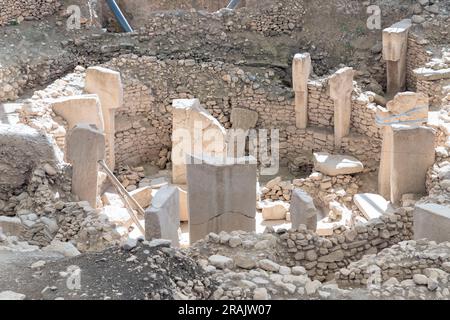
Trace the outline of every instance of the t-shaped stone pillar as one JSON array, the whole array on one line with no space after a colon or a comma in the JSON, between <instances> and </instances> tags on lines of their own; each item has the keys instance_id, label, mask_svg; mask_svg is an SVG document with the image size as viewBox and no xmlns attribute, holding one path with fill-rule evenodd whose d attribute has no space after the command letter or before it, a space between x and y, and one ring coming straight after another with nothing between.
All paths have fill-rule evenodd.
<instances>
[{"instance_id":1,"label":"t-shaped stone pillar","mask_svg":"<svg viewBox=\"0 0 450 320\"><path fill-rule=\"evenodd\" d=\"M390 27L383 30L383 35L382 39L383 45L383 58L387 63L387 96L391 98L397 93L405 90L406 76L406 59L408 36L408 32L411 25L411 19L406 19L394 24Z\"/></svg>"},{"instance_id":2,"label":"t-shaped stone pillar","mask_svg":"<svg viewBox=\"0 0 450 320\"><path fill-rule=\"evenodd\" d=\"M311 71L311 59L309 53L305 53L301 54L296 54L293 59L292 69L293 89L295 93L295 107L296 123L296 127L300 129L304 129L307 127L308 117L308 112L307 108L308 100L308 89L307 85L309 76Z\"/></svg>"},{"instance_id":3,"label":"t-shaped stone pillar","mask_svg":"<svg viewBox=\"0 0 450 320\"><path fill-rule=\"evenodd\" d=\"M67 148L66 157L68 162L72 164L72 193L78 196L81 201L88 201L93 208L97 208L98 176L98 161L105 159L105 136L93 125L83 124L79 124L70 130L67 136Z\"/></svg>"},{"instance_id":4,"label":"t-shaped stone pillar","mask_svg":"<svg viewBox=\"0 0 450 320\"><path fill-rule=\"evenodd\" d=\"M411 92L403 92L397 94L394 99L388 102L385 109L380 107L377 113L376 122L383 127L383 137L381 153L380 166L378 176L378 191L384 198L389 199L394 202L399 195L392 196L392 186L398 184L396 177L403 180L402 176L392 174L399 169L393 168L393 158L398 159L402 155L395 154L405 142L397 143L397 151L394 150L394 142L399 141L398 136L407 134L404 127L414 128L426 123L428 120L429 100L424 94ZM399 166L406 165L407 161L404 159L415 161L417 166L421 159L411 159L415 157L421 158L421 150L424 151L426 146L419 146L410 145L411 151L411 155L396 163ZM426 135L423 130L419 131L410 131L414 134L418 136ZM419 170L418 166L416 170L412 170L407 176L415 176ZM394 133L393 127L401 125L397 133ZM416 157L412 155L417 153ZM408 146L403 147L408 148Z\"/></svg>"},{"instance_id":5,"label":"t-shaped stone pillar","mask_svg":"<svg viewBox=\"0 0 450 320\"><path fill-rule=\"evenodd\" d=\"M348 135L350 131L351 115L351 96L353 89L353 82L354 70L350 67L346 67L340 69L328 79L330 97L331 97L334 102L334 124L335 146L337 148L341 147L342 138Z\"/></svg>"},{"instance_id":6,"label":"t-shaped stone pillar","mask_svg":"<svg viewBox=\"0 0 450 320\"><path fill-rule=\"evenodd\" d=\"M106 140L106 163L111 170L114 170L115 164L114 144L115 132L115 109L120 108L123 103L123 90L120 73L112 70L101 67L91 67L86 70L85 91L92 94L98 94L101 104L104 121L104 129Z\"/></svg>"},{"instance_id":7,"label":"t-shaped stone pillar","mask_svg":"<svg viewBox=\"0 0 450 320\"><path fill-rule=\"evenodd\" d=\"M200 157L206 155L217 157L225 157L227 153L227 140L225 128L206 110L201 106L199 99L175 99L173 102L172 116L173 114L172 141L172 180L174 184L186 184L186 165L188 161L187 155L195 155Z\"/></svg>"}]
</instances>

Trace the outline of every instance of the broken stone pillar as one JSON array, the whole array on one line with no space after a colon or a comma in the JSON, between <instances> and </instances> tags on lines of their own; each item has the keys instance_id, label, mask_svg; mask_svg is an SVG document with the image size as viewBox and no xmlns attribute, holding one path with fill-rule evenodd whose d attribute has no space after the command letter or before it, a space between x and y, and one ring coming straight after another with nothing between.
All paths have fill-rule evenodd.
<instances>
[{"instance_id":1,"label":"broken stone pillar","mask_svg":"<svg viewBox=\"0 0 450 320\"><path fill-rule=\"evenodd\" d=\"M350 133L351 105L352 105L351 96L353 89L353 82L354 70L350 67L346 67L340 69L328 79L330 96L334 102L334 125L335 145L336 149L341 147L342 139Z\"/></svg>"},{"instance_id":2,"label":"broken stone pillar","mask_svg":"<svg viewBox=\"0 0 450 320\"><path fill-rule=\"evenodd\" d=\"M449 207L433 203L427 203L425 204L416 204L414 211L413 220L414 240L423 239L425 238L431 241L441 242L450 241L450 209Z\"/></svg>"},{"instance_id":3,"label":"broken stone pillar","mask_svg":"<svg viewBox=\"0 0 450 320\"><path fill-rule=\"evenodd\" d=\"M407 92L397 93L394 99L388 102L386 106L387 109L381 108L378 109L376 118L377 124L383 126L382 133L383 137L379 172L378 177L378 191L385 199L390 199L391 195L391 169L393 146L393 136L392 125L400 124L404 124L412 126L416 126L427 123L429 106L428 97L421 93Z\"/></svg>"},{"instance_id":4,"label":"broken stone pillar","mask_svg":"<svg viewBox=\"0 0 450 320\"><path fill-rule=\"evenodd\" d=\"M172 154L172 175L173 183L178 184L186 184L186 163L188 159L187 155L195 155L199 157L206 155L216 157L226 157L227 150L226 143L226 130L220 123L201 106L198 99L177 99L173 101L173 111Z\"/></svg>"},{"instance_id":5,"label":"broken stone pillar","mask_svg":"<svg viewBox=\"0 0 450 320\"><path fill-rule=\"evenodd\" d=\"M52 104L52 108L55 113L63 118L67 121L70 130L78 124L82 123L95 125L99 131L104 132L104 121L100 101L97 95L91 94L93 95L83 95L57 98Z\"/></svg>"},{"instance_id":6,"label":"broken stone pillar","mask_svg":"<svg viewBox=\"0 0 450 320\"><path fill-rule=\"evenodd\" d=\"M219 233L223 231L230 232L234 230L255 231L256 200L256 159L252 157L237 158L223 158L204 157L200 159L192 159L191 164L187 165L188 199L189 217L189 232L191 244L205 237L209 232Z\"/></svg>"},{"instance_id":7,"label":"broken stone pillar","mask_svg":"<svg viewBox=\"0 0 450 320\"><path fill-rule=\"evenodd\" d=\"M312 68L310 54L308 53L304 53L302 54L296 54L293 59L292 72L293 85L293 89L295 93L295 107L296 123L296 127L300 129L304 129L307 127L308 117L308 112L307 108L308 102L308 79Z\"/></svg>"},{"instance_id":8,"label":"broken stone pillar","mask_svg":"<svg viewBox=\"0 0 450 320\"><path fill-rule=\"evenodd\" d=\"M100 100L104 122L104 129L106 140L106 150L107 154L106 159L106 163L111 170L114 170L115 164L114 142L115 140L115 110L121 107L123 103L123 88L120 73L112 70L101 67L90 67L86 70L85 87L85 92L93 94L97 94Z\"/></svg>"},{"instance_id":9,"label":"broken stone pillar","mask_svg":"<svg viewBox=\"0 0 450 320\"><path fill-rule=\"evenodd\" d=\"M306 192L301 189L294 189L292 192L292 196L290 208L291 220L292 224L292 228L298 228L300 224L306 225L307 229L314 231L316 232L318 211L315 206L312 197L307 194Z\"/></svg>"},{"instance_id":10,"label":"broken stone pillar","mask_svg":"<svg viewBox=\"0 0 450 320\"><path fill-rule=\"evenodd\" d=\"M145 211L145 239L149 241L153 239L166 239L172 241L172 246L179 247L179 241L178 230L180 225L179 212L179 189L175 186L164 186L157 192L152 200L151 206Z\"/></svg>"},{"instance_id":11,"label":"broken stone pillar","mask_svg":"<svg viewBox=\"0 0 450 320\"><path fill-rule=\"evenodd\" d=\"M98 160L105 160L105 136L93 125L83 124L79 124L70 130L67 136L66 151L67 161L72 164L72 193L78 196L81 201L88 201L93 208L97 208L98 173Z\"/></svg>"},{"instance_id":12,"label":"broken stone pillar","mask_svg":"<svg viewBox=\"0 0 450 320\"><path fill-rule=\"evenodd\" d=\"M396 204L400 202L403 194L411 193L416 194L426 194L426 174L428 169L434 164L435 158L435 151L434 147L435 137L434 129L424 126L418 127L414 127L402 125L392 125L392 147L391 170L391 177L390 186L391 192L390 196L391 202Z\"/></svg>"},{"instance_id":13,"label":"broken stone pillar","mask_svg":"<svg viewBox=\"0 0 450 320\"><path fill-rule=\"evenodd\" d=\"M383 30L382 43L383 41L383 58L387 63L387 96L392 97L397 93L405 90L406 78L406 60L408 36L408 32L411 25L411 19L405 19L394 24L390 27Z\"/></svg>"}]
</instances>

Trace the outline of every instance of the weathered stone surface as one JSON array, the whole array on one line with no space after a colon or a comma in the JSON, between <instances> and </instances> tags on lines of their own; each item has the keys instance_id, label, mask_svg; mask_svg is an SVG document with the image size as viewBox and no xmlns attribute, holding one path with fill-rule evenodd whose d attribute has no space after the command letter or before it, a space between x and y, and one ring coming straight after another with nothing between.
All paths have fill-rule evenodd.
<instances>
[{"instance_id":1,"label":"weathered stone surface","mask_svg":"<svg viewBox=\"0 0 450 320\"><path fill-rule=\"evenodd\" d=\"M115 139L115 110L121 107L123 103L123 88L120 73L103 67L96 66L94 67L90 67L86 70L85 87L85 92L93 94L97 94L100 100L104 122L104 130L106 142L107 154L106 162L111 170L114 170L115 164L114 137Z\"/></svg>"},{"instance_id":2,"label":"weathered stone surface","mask_svg":"<svg viewBox=\"0 0 450 320\"><path fill-rule=\"evenodd\" d=\"M416 194L426 194L426 189L425 183L427 170L433 165L435 158L434 142L435 138L434 129L427 127L413 127L401 125L393 125L391 171L391 175L390 186L391 190L390 199L393 204L398 203L401 199L403 194L411 193Z\"/></svg>"},{"instance_id":3,"label":"weathered stone surface","mask_svg":"<svg viewBox=\"0 0 450 320\"><path fill-rule=\"evenodd\" d=\"M26 125L8 125L0 124L0 194L15 190L23 186L31 178L31 174L36 167L42 164L47 163L56 166L61 162L62 155L54 145L48 136Z\"/></svg>"},{"instance_id":4,"label":"weathered stone surface","mask_svg":"<svg viewBox=\"0 0 450 320\"><path fill-rule=\"evenodd\" d=\"M98 160L105 160L105 136L92 125L82 124L78 124L68 133L66 158L73 165L72 182L72 193L76 194L81 201L88 201L93 208L97 208L98 176Z\"/></svg>"},{"instance_id":5,"label":"weathered stone surface","mask_svg":"<svg viewBox=\"0 0 450 320\"><path fill-rule=\"evenodd\" d=\"M304 191L300 189L294 189L292 192L292 197L290 207L290 211L292 226L293 228L297 228L300 224L306 225L307 229L315 231L317 224L317 216L319 212L315 206L312 197L310 196Z\"/></svg>"},{"instance_id":6,"label":"weathered stone surface","mask_svg":"<svg viewBox=\"0 0 450 320\"><path fill-rule=\"evenodd\" d=\"M353 89L353 84L354 70L348 66L340 69L329 78L329 88L330 96L334 102L334 125L335 147L340 147L342 142L342 138L346 136L350 133L351 116L352 106L351 96Z\"/></svg>"},{"instance_id":7,"label":"weathered stone surface","mask_svg":"<svg viewBox=\"0 0 450 320\"><path fill-rule=\"evenodd\" d=\"M188 200L187 186L178 186L179 192L180 212L180 221L185 222L189 220Z\"/></svg>"},{"instance_id":8,"label":"weathered stone surface","mask_svg":"<svg viewBox=\"0 0 450 320\"><path fill-rule=\"evenodd\" d=\"M295 93L295 105L296 123L296 127L300 129L304 129L307 127L308 119L308 112L307 108L308 102L308 79L312 69L311 62L311 58L309 53L304 53L302 54L296 54L293 59L292 69L293 89Z\"/></svg>"},{"instance_id":9,"label":"weathered stone surface","mask_svg":"<svg viewBox=\"0 0 450 320\"><path fill-rule=\"evenodd\" d=\"M224 161L220 158L205 157L201 159L191 160L191 164L187 165L188 198L189 214L189 230L191 243L203 238L211 232L218 233L225 231L229 232L234 230L255 231L256 200L256 160L251 157L236 159L228 158Z\"/></svg>"},{"instance_id":10,"label":"weathered stone surface","mask_svg":"<svg viewBox=\"0 0 450 320\"><path fill-rule=\"evenodd\" d=\"M281 220L286 218L286 214L289 210L289 204L286 203L282 201L263 201L260 205L262 209L262 214L263 220Z\"/></svg>"},{"instance_id":11,"label":"weathered stone surface","mask_svg":"<svg viewBox=\"0 0 450 320\"><path fill-rule=\"evenodd\" d=\"M201 108L199 99L177 99L173 101L172 115L173 119L172 148L172 177L173 183L180 184L186 184L186 164L189 159L188 155L202 156L225 157L227 152L226 143L226 132L219 122L202 107Z\"/></svg>"},{"instance_id":12,"label":"weathered stone surface","mask_svg":"<svg viewBox=\"0 0 450 320\"><path fill-rule=\"evenodd\" d=\"M403 124L416 126L427 123L428 119L428 113L429 109L428 98L422 94L411 92L403 92L397 94L392 101L387 102L387 109L381 108L377 110L376 120L378 124L383 126L382 131L383 140L382 144L380 164L378 176L378 191L385 199L390 199L391 194L391 180L393 149L393 125Z\"/></svg>"},{"instance_id":13,"label":"weathered stone surface","mask_svg":"<svg viewBox=\"0 0 450 320\"><path fill-rule=\"evenodd\" d=\"M144 209L150 206L152 199L152 188L150 187L143 187L137 189L130 192L130 194L138 203ZM134 207L132 208L136 209L132 203L129 203Z\"/></svg>"},{"instance_id":14,"label":"weathered stone surface","mask_svg":"<svg viewBox=\"0 0 450 320\"><path fill-rule=\"evenodd\" d=\"M343 155L333 155L326 152L318 152L314 154L314 165L315 170L327 175L332 176L347 174L352 174L362 172L364 168L363 164L357 159L351 156Z\"/></svg>"},{"instance_id":15,"label":"weathered stone surface","mask_svg":"<svg viewBox=\"0 0 450 320\"><path fill-rule=\"evenodd\" d=\"M423 124L428 121L429 103L429 99L426 95L422 93L408 92L401 92L396 95L393 99L387 102L386 107L390 114L385 117L387 124L391 123L395 123L405 121L409 124L413 121L419 124Z\"/></svg>"},{"instance_id":16,"label":"weathered stone surface","mask_svg":"<svg viewBox=\"0 0 450 320\"><path fill-rule=\"evenodd\" d=\"M233 108L231 112L231 116L230 119L232 124L232 128L235 129L241 129L245 131L255 127L258 120L258 113L255 111L250 110L241 108Z\"/></svg>"},{"instance_id":17,"label":"weathered stone surface","mask_svg":"<svg viewBox=\"0 0 450 320\"><path fill-rule=\"evenodd\" d=\"M68 242L63 242L55 240L54 240L47 246L41 249L44 251L57 252L62 254L66 257L73 257L77 256L81 254L79 251L72 243Z\"/></svg>"},{"instance_id":18,"label":"weathered stone surface","mask_svg":"<svg viewBox=\"0 0 450 320\"><path fill-rule=\"evenodd\" d=\"M414 211L414 239L421 239L426 238L433 241L439 242L450 241L450 207L428 202L427 204L416 204Z\"/></svg>"},{"instance_id":19,"label":"weathered stone surface","mask_svg":"<svg viewBox=\"0 0 450 320\"><path fill-rule=\"evenodd\" d=\"M104 132L104 122L102 110L98 96L93 94L91 95L84 95L67 97L63 97L55 100L52 104L52 108L55 113L65 119L68 123L69 129L72 129L75 125L83 123L95 125L99 131Z\"/></svg>"},{"instance_id":20,"label":"weathered stone surface","mask_svg":"<svg viewBox=\"0 0 450 320\"><path fill-rule=\"evenodd\" d=\"M353 199L355 203L361 212L368 220L378 218L386 213L392 213L393 209L390 203L384 199L381 195L368 193L362 194L356 194Z\"/></svg>"},{"instance_id":21,"label":"weathered stone surface","mask_svg":"<svg viewBox=\"0 0 450 320\"><path fill-rule=\"evenodd\" d=\"M387 95L391 97L404 90L406 82L406 58L408 39L408 32L411 25L411 19L405 19L383 30L383 57L387 62Z\"/></svg>"},{"instance_id":22,"label":"weathered stone surface","mask_svg":"<svg viewBox=\"0 0 450 320\"><path fill-rule=\"evenodd\" d=\"M223 269L232 268L234 265L233 259L220 255L213 255L208 258L209 263L216 267L220 269Z\"/></svg>"},{"instance_id":23,"label":"weathered stone surface","mask_svg":"<svg viewBox=\"0 0 450 320\"><path fill-rule=\"evenodd\" d=\"M157 239L166 239L171 240L173 246L179 246L179 241L178 230L180 225L179 214L179 189L175 186L168 186L160 189L156 194L152 201L151 207L145 211L145 236L146 240Z\"/></svg>"}]
</instances>

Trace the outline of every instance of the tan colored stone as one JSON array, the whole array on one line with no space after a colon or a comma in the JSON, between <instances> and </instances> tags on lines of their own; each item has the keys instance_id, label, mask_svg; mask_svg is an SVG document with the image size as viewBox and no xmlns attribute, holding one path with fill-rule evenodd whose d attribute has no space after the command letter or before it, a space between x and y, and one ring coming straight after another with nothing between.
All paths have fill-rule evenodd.
<instances>
[{"instance_id":1,"label":"tan colored stone","mask_svg":"<svg viewBox=\"0 0 450 320\"><path fill-rule=\"evenodd\" d=\"M408 41L408 32L411 25L411 19L405 19L383 30L383 57L387 62L387 95L391 97L404 90L406 82L406 57Z\"/></svg>"},{"instance_id":2,"label":"tan colored stone","mask_svg":"<svg viewBox=\"0 0 450 320\"><path fill-rule=\"evenodd\" d=\"M304 53L302 54L296 54L293 59L292 69L293 89L295 93L295 104L296 124L297 128L301 129L305 129L307 127L308 119L308 79L312 70L310 54L308 53Z\"/></svg>"},{"instance_id":3,"label":"tan colored stone","mask_svg":"<svg viewBox=\"0 0 450 320\"><path fill-rule=\"evenodd\" d=\"M90 67L86 70L85 87L85 92L93 94L97 94L100 100L104 122L104 130L106 139L107 157L106 162L111 170L114 170L115 164L114 144L115 130L115 110L121 107L123 103L123 88L120 73L106 68L95 66L97 67Z\"/></svg>"},{"instance_id":4,"label":"tan colored stone","mask_svg":"<svg viewBox=\"0 0 450 320\"><path fill-rule=\"evenodd\" d=\"M177 99L173 101L173 109L172 113L173 117L172 150L172 175L173 183L178 184L186 184L186 164L189 159L187 155L222 157L226 157L227 149L226 136L226 132L222 125L201 106L199 99Z\"/></svg>"},{"instance_id":5,"label":"tan colored stone","mask_svg":"<svg viewBox=\"0 0 450 320\"><path fill-rule=\"evenodd\" d=\"M88 201L93 208L97 208L98 178L98 161L105 159L105 136L93 125L79 124L69 131L67 138L67 150L66 155L68 162L72 164L72 193L78 196L81 201Z\"/></svg>"},{"instance_id":6,"label":"tan colored stone","mask_svg":"<svg viewBox=\"0 0 450 320\"><path fill-rule=\"evenodd\" d=\"M97 95L82 95L78 96L63 97L55 100L52 104L52 108L55 113L63 118L68 122L69 130L71 129L79 123L92 124L96 126L100 132L104 132L104 121L100 101Z\"/></svg>"},{"instance_id":7,"label":"tan colored stone","mask_svg":"<svg viewBox=\"0 0 450 320\"><path fill-rule=\"evenodd\" d=\"M348 66L340 69L330 77L328 81L330 96L334 102L334 125L335 147L339 148L342 142L342 138L346 136L350 133L351 115L352 105L351 96L353 89L353 84L354 70Z\"/></svg>"}]
</instances>

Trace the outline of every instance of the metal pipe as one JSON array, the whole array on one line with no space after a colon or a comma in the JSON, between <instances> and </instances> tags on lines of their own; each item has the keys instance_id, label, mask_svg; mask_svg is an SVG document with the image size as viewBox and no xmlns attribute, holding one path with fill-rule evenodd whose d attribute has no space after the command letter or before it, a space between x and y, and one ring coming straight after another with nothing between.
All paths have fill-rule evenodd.
<instances>
[{"instance_id":1,"label":"metal pipe","mask_svg":"<svg viewBox=\"0 0 450 320\"><path fill-rule=\"evenodd\" d=\"M132 28L125 17L120 8L117 4L115 0L106 0L107 3L114 14L118 22L122 28L125 32L133 32L133 30Z\"/></svg>"},{"instance_id":2,"label":"metal pipe","mask_svg":"<svg viewBox=\"0 0 450 320\"><path fill-rule=\"evenodd\" d=\"M239 5L240 1L241 0L231 0L228 5L227 8L228 9L234 9Z\"/></svg>"}]
</instances>

